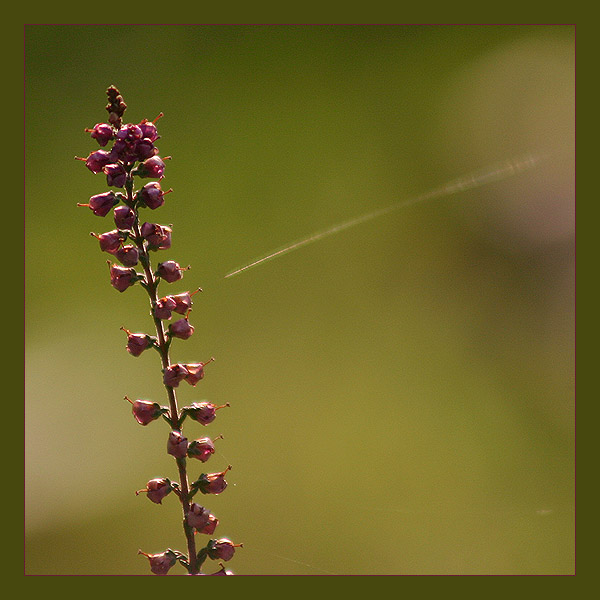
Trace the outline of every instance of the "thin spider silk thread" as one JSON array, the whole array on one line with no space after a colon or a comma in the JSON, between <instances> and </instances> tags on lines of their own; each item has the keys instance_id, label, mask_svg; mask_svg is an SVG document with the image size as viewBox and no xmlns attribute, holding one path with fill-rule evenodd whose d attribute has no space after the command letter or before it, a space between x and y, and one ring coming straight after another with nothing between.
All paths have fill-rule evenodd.
<instances>
[{"instance_id":1,"label":"thin spider silk thread","mask_svg":"<svg viewBox=\"0 0 600 600\"><path fill-rule=\"evenodd\" d=\"M232 277L273 259L360 224L391 213L399 209L422 202L477 188L490 183L504 179L531 169L538 165L542 160L547 159L546 155L528 153L523 156L496 163L486 168L461 177L451 181L439 187L417 196L396 202L388 206L337 224L325 230L316 233L268 254L225 275L226 279Z\"/></svg>"}]
</instances>

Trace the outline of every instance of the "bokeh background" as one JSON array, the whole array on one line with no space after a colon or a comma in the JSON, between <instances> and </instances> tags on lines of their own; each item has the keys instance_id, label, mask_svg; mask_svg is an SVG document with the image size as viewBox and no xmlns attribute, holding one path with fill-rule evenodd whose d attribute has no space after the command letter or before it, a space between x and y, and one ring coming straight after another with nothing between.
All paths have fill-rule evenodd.
<instances>
[{"instance_id":1,"label":"bokeh background","mask_svg":"<svg viewBox=\"0 0 600 600\"><path fill-rule=\"evenodd\" d=\"M120 327L152 333L145 294L139 286L120 294L109 286L106 259L88 233L112 230L113 223L75 205L107 189L103 175L93 175L73 156L85 156L97 146L83 130L105 120L106 87L117 85L129 107L124 120L134 122L165 112L159 123L161 156L170 155L163 187L175 190L148 220L174 224L173 247L163 255L193 268L169 293L203 287L190 318L197 331L189 341L173 343L172 361L193 362L216 357L200 385L179 387L180 405L204 399L231 404L208 429L192 422L185 427L188 437L225 435L206 468L192 466L191 475L232 465L227 492L201 500L221 521L216 534L245 543L228 566L238 574L570 574L574 572L574 27L564 26L110 26L26 26L26 574L148 574L147 561L135 553L184 547L177 498L169 496L160 507L133 493L154 476L176 477L173 461L164 451L168 426L161 420L143 429L134 422L124 395L166 402L156 353L129 357ZM225 280L223 275L264 254L339 222L418 195L476 169L529 152L544 153L549 158L530 171L474 189L401 209Z\"/></svg>"}]
</instances>

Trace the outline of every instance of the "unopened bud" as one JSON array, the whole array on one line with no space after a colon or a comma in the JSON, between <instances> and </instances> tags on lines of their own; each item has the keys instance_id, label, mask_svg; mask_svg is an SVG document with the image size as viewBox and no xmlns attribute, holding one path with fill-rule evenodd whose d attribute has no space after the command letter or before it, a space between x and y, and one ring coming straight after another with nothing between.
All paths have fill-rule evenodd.
<instances>
[{"instance_id":1,"label":"unopened bud","mask_svg":"<svg viewBox=\"0 0 600 600\"><path fill-rule=\"evenodd\" d=\"M192 503L190 506L190 509L186 516L187 522L190 526L196 529L200 530L207 526L210 522L210 517L211 515L208 509L205 508L196 503Z\"/></svg>"},{"instance_id":2,"label":"unopened bud","mask_svg":"<svg viewBox=\"0 0 600 600\"><path fill-rule=\"evenodd\" d=\"M169 329L171 336L186 340L192 335L194 331L194 327L190 324L187 318L183 318L176 321L169 326Z\"/></svg>"},{"instance_id":3,"label":"unopened bud","mask_svg":"<svg viewBox=\"0 0 600 600\"><path fill-rule=\"evenodd\" d=\"M139 278L134 269L129 269L113 264L110 268L110 273L111 285L120 292L124 292L129 287L135 284Z\"/></svg>"},{"instance_id":4,"label":"unopened bud","mask_svg":"<svg viewBox=\"0 0 600 600\"><path fill-rule=\"evenodd\" d=\"M232 558L235 552L235 548L239 547L243 547L243 544L235 544L225 537L217 540L210 540L207 546L207 550L208 556L212 559L218 559L228 561Z\"/></svg>"},{"instance_id":5,"label":"unopened bud","mask_svg":"<svg viewBox=\"0 0 600 600\"><path fill-rule=\"evenodd\" d=\"M185 413L195 420L203 425L207 425L216 419L216 411L222 408L231 406L229 403L219 406L217 406L212 403L204 401L199 403L194 403L189 407L184 408Z\"/></svg>"},{"instance_id":6,"label":"unopened bud","mask_svg":"<svg viewBox=\"0 0 600 600\"><path fill-rule=\"evenodd\" d=\"M133 402L125 395L125 399L129 401L132 405L132 412L134 417L138 423L144 426L157 419L168 410L162 407L157 403L145 400L141 400L139 399Z\"/></svg>"},{"instance_id":7,"label":"unopened bud","mask_svg":"<svg viewBox=\"0 0 600 600\"><path fill-rule=\"evenodd\" d=\"M227 472L232 468L229 465L224 471L219 473L203 474L192 484L194 488L199 490L202 494L214 494L216 495L221 493L227 488L227 482L224 477Z\"/></svg>"},{"instance_id":8,"label":"unopened bud","mask_svg":"<svg viewBox=\"0 0 600 600\"><path fill-rule=\"evenodd\" d=\"M182 458L186 457L187 453L188 445L188 441L186 437L184 437L182 433L178 431L171 431L168 438L167 447L167 453L177 458Z\"/></svg>"},{"instance_id":9,"label":"unopened bud","mask_svg":"<svg viewBox=\"0 0 600 600\"><path fill-rule=\"evenodd\" d=\"M128 335L128 339L126 349L131 355L136 357L141 355L142 352L153 345L153 339L145 333L133 333L122 327L120 328Z\"/></svg>"},{"instance_id":10,"label":"unopened bud","mask_svg":"<svg viewBox=\"0 0 600 600\"><path fill-rule=\"evenodd\" d=\"M93 139L96 139L100 146L104 147L114 136L114 132L112 126L106 123L100 123L95 125L93 129L86 129L85 132L90 132Z\"/></svg>"},{"instance_id":11,"label":"unopened bud","mask_svg":"<svg viewBox=\"0 0 600 600\"><path fill-rule=\"evenodd\" d=\"M103 171L107 177L107 185L122 188L125 184L127 178L127 174L123 166L119 164L114 163L104 166Z\"/></svg>"},{"instance_id":12,"label":"unopened bud","mask_svg":"<svg viewBox=\"0 0 600 600\"><path fill-rule=\"evenodd\" d=\"M176 303L174 299L170 296L166 296L158 300L155 305L153 311L155 318L166 320L171 319L171 313L176 307Z\"/></svg>"},{"instance_id":13,"label":"unopened bud","mask_svg":"<svg viewBox=\"0 0 600 600\"><path fill-rule=\"evenodd\" d=\"M215 451L215 447L213 441L207 437L203 438L200 438L191 442L188 447L187 452L188 457L197 459L205 463Z\"/></svg>"},{"instance_id":14,"label":"unopened bud","mask_svg":"<svg viewBox=\"0 0 600 600\"><path fill-rule=\"evenodd\" d=\"M158 504L162 504L162 499L168 495L173 490L173 486L168 478L156 478L148 481L146 489L136 491L136 495L142 493L146 493L149 499L153 502Z\"/></svg>"},{"instance_id":15,"label":"unopened bud","mask_svg":"<svg viewBox=\"0 0 600 600\"><path fill-rule=\"evenodd\" d=\"M119 230L113 230L99 235L94 233L91 233L92 236L96 238L99 242L101 250L108 253L113 254L118 250L121 245L122 241L121 235Z\"/></svg>"},{"instance_id":16,"label":"unopened bud","mask_svg":"<svg viewBox=\"0 0 600 600\"><path fill-rule=\"evenodd\" d=\"M116 250L114 253L115 258L117 258L123 265L128 267L132 267L138 264L139 258L139 251L137 247L132 245L124 245Z\"/></svg>"},{"instance_id":17,"label":"unopened bud","mask_svg":"<svg viewBox=\"0 0 600 600\"><path fill-rule=\"evenodd\" d=\"M115 208L113 212L115 223L118 229L124 230L128 230L132 228L134 224L135 220L135 212L128 206L122 205Z\"/></svg>"},{"instance_id":18,"label":"unopened bud","mask_svg":"<svg viewBox=\"0 0 600 600\"><path fill-rule=\"evenodd\" d=\"M145 556L149 559L150 567L153 574L160 575L167 575L169 570L176 564L178 557L172 550L168 549L167 551L157 554L148 554L139 550L138 553Z\"/></svg>"},{"instance_id":19,"label":"unopened bud","mask_svg":"<svg viewBox=\"0 0 600 600\"><path fill-rule=\"evenodd\" d=\"M204 376L204 367L211 362L213 362L215 359L211 357L211 359L205 363L198 363L186 364L185 366L188 372L188 375L186 375L185 379L190 385L195 386Z\"/></svg>"},{"instance_id":20,"label":"unopened bud","mask_svg":"<svg viewBox=\"0 0 600 600\"><path fill-rule=\"evenodd\" d=\"M149 249L154 250L163 249L167 249L171 247L171 240L172 228L153 223L149 223L145 222L141 228L141 235L147 240Z\"/></svg>"},{"instance_id":21,"label":"unopened bud","mask_svg":"<svg viewBox=\"0 0 600 600\"><path fill-rule=\"evenodd\" d=\"M88 204L78 204L78 206L87 206L92 210L95 215L103 217L106 216L113 206L118 203L118 200L113 192L109 191L104 193L98 194L91 197Z\"/></svg>"},{"instance_id":22,"label":"unopened bud","mask_svg":"<svg viewBox=\"0 0 600 600\"><path fill-rule=\"evenodd\" d=\"M179 383L185 379L188 374L188 372L185 365L181 364L173 364L175 365L170 365L164 370L163 381L165 386L174 387L178 387Z\"/></svg>"}]
</instances>

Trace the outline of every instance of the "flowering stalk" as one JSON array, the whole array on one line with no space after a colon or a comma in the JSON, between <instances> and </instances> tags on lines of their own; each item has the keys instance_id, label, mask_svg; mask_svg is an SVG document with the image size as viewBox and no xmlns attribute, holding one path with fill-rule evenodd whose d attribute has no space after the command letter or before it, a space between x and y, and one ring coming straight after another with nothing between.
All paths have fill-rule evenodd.
<instances>
[{"instance_id":1,"label":"flowering stalk","mask_svg":"<svg viewBox=\"0 0 600 600\"><path fill-rule=\"evenodd\" d=\"M91 233L99 241L100 249L114 257L121 265L108 260L111 285L120 293L138 283L148 294L156 335L132 332L122 326L127 338L126 350L134 357L140 356L146 349L154 348L160 356L163 382L168 400L167 407L148 400L124 398L130 402L135 420L143 427L161 417L171 426L165 449L176 461L179 483L165 477L152 479L136 495L144 492L153 503L160 504L172 491L179 499L183 514L183 526L187 547L187 554L169 548L158 554L138 553L148 558L151 572L164 576L178 562L185 567L190 575L198 575L205 559L229 561L240 544L234 544L226 538L212 539L201 550L196 549L196 533L213 535L219 521L208 509L191 500L197 494L219 494L228 486L225 477L231 466L217 473L203 473L193 482L188 477L187 458L206 462L215 451L214 442L223 436L213 438L203 437L189 442L183 433L182 425L187 416L204 426L215 420L217 410L230 404L218 406L206 401L179 409L175 390L183 380L194 387L204 376L204 367L215 359L204 362L170 364L169 351L174 338L187 339L195 332L189 320L193 297L200 289L159 298L158 290L160 282L173 283L180 280L188 269L171 260L160 262L155 271L152 266L150 253L171 248L172 227L148 222L140 223L140 209L155 210L164 204L164 196L173 190L163 191L159 182L164 176L165 161L159 157L155 142L159 138L155 124L162 113L152 123L145 119L137 124L123 124L122 119L126 106L118 90L111 86L107 89L109 122L96 124L93 129L86 129L102 148L112 143L110 150L97 150L81 159L92 173L105 173L108 185L124 191L109 191L92 196L86 205L96 216L105 217L112 209L116 229L102 234ZM158 179L135 189L135 177ZM173 312L184 316L165 328L164 321L171 320ZM222 567L212 575L231 574ZM139 264L141 271L135 269Z\"/></svg>"}]
</instances>

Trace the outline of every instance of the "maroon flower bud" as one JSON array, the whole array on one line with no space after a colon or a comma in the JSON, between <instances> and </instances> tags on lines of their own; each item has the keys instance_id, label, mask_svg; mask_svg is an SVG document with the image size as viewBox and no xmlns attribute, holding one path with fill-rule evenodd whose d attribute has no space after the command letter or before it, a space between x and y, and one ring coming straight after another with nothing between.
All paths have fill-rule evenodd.
<instances>
[{"instance_id":1,"label":"maroon flower bud","mask_svg":"<svg viewBox=\"0 0 600 600\"><path fill-rule=\"evenodd\" d=\"M114 143L110 151L109 155L113 163L121 160L125 162L129 162L128 158L129 150L129 146L126 141L121 139L117 139Z\"/></svg>"},{"instance_id":2,"label":"maroon flower bud","mask_svg":"<svg viewBox=\"0 0 600 600\"><path fill-rule=\"evenodd\" d=\"M204 366L215 360L212 356L211 359L205 363L198 363L186 364L185 366L188 372L185 378L190 385L195 386L204 376Z\"/></svg>"},{"instance_id":3,"label":"maroon flower bud","mask_svg":"<svg viewBox=\"0 0 600 600\"><path fill-rule=\"evenodd\" d=\"M211 515L208 509L205 508L196 503L192 503L190 506L190 510L187 514L186 518L187 522L190 526L199 530L207 526L210 522L210 517Z\"/></svg>"},{"instance_id":4,"label":"maroon flower bud","mask_svg":"<svg viewBox=\"0 0 600 600\"><path fill-rule=\"evenodd\" d=\"M201 474L199 478L192 485L193 489L197 489L204 494L214 494L216 495L221 493L227 488L227 482L224 477L227 472L232 468L229 465L224 471L219 473Z\"/></svg>"},{"instance_id":5,"label":"maroon flower bud","mask_svg":"<svg viewBox=\"0 0 600 600\"><path fill-rule=\"evenodd\" d=\"M164 408L157 403L145 400L137 400L133 402L125 395L125 399L129 401L132 405L132 412L134 417L138 423L144 426L157 419L168 410Z\"/></svg>"},{"instance_id":6,"label":"maroon flower bud","mask_svg":"<svg viewBox=\"0 0 600 600\"><path fill-rule=\"evenodd\" d=\"M158 150L150 139L145 138L139 140L135 143L133 151L137 160L142 161L151 157L158 153Z\"/></svg>"},{"instance_id":7,"label":"maroon flower bud","mask_svg":"<svg viewBox=\"0 0 600 600\"><path fill-rule=\"evenodd\" d=\"M222 408L230 406L229 402L223 405L217 406L212 403L204 401L199 403L193 403L191 406L184 409L185 413L191 417L191 418L205 426L215 420L216 416L216 411Z\"/></svg>"},{"instance_id":8,"label":"maroon flower bud","mask_svg":"<svg viewBox=\"0 0 600 600\"><path fill-rule=\"evenodd\" d=\"M118 229L127 230L131 229L135 221L135 212L128 206L122 205L115 208L113 212L115 223Z\"/></svg>"},{"instance_id":9,"label":"maroon flower bud","mask_svg":"<svg viewBox=\"0 0 600 600\"><path fill-rule=\"evenodd\" d=\"M147 554L139 550L138 553L145 556L149 559L150 567L153 574L160 575L167 575L169 570L177 563L178 555L169 549L167 551L157 554Z\"/></svg>"},{"instance_id":10,"label":"maroon flower bud","mask_svg":"<svg viewBox=\"0 0 600 600\"><path fill-rule=\"evenodd\" d=\"M102 150L98 150L94 152L92 152L86 159L75 157L79 160L84 160L88 169L94 173L98 173L102 171L103 167L112 162L111 158L108 152Z\"/></svg>"},{"instance_id":11,"label":"maroon flower bud","mask_svg":"<svg viewBox=\"0 0 600 600\"><path fill-rule=\"evenodd\" d=\"M99 235L92 232L91 235L97 238L99 242L101 250L109 253L114 254L118 250L121 245L122 241L120 233L118 230L113 230Z\"/></svg>"},{"instance_id":12,"label":"maroon flower bud","mask_svg":"<svg viewBox=\"0 0 600 600\"><path fill-rule=\"evenodd\" d=\"M176 364L172 365L169 365L164 371L163 381L166 386L173 387L178 387L179 383L187 376L188 372L185 365L181 364Z\"/></svg>"},{"instance_id":13,"label":"maroon flower bud","mask_svg":"<svg viewBox=\"0 0 600 600\"><path fill-rule=\"evenodd\" d=\"M141 128L137 125L133 124L127 124L122 126L119 130L116 135L117 139L132 142L142 138L143 133Z\"/></svg>"},{"instance_id":14,"label":"maroon flower bud","mask_svg":"<svg viewBox=\"0 0 600 600\"><path fill-rule=\"evenodd\" d=\"M162 499L168 495L173 490L173 486L168 478L158 478L148 481L146 489L136 491L136 495L142 493L146 493L149 499L153 502L158 504L162 504Z\"/></svg>"},{"instance_id":15,"label":"maroon flower bud","mask_svg":"<svg viewBox=\"0 0 600 600\"><path fill-rule=\"evenodd\" d=\"M177 295L170 296L175 301L176 305L174 309L177 313L185 315L192 306L192 301L191 296L192 296L203 289L199 288L191 293L187 292Z\"/></svg>"},{"instance_id":16,"label":"maroon flower bud","mask_svg":"<svg viewBox=\"0 0 600 600\"><path fill-rule=\"evenodd\" d=\"M108 164L103 168L103 172L107 175L107 185L121 188L125 185L127 174L124 168L121 164Z\"/></svg>"},{"instance_id":17,"label":"maroon flower bud","mask_svg":"<svg viewBox=\"0 0 600 600\"><path fill-rule=\"evenodd\" d=\"M207 550L208 556L212 559L218 559L228 561L233 557L236 547L243 547L243 544L235 544L226 538L222 538L217 540L210 540L207 546Z\"/></svg>"},{"instance_id":18,"label":"maroon flower bud","mask_svg":"<svg viewBox=\"0 0 600 600\"><path fill-rule=\"evenodd\" d=\"M78 204L78 206L87 206L92 210L95 215L103 217L106 216L113 206L118 203L118 200L113 192L111 191L92 196L88 204Z\"/></svg>"},{"instance_id":19,"label":"maroon flower bud","mask_svg":"<svg viewBox=\"0 0 600 600\"><path fill-rule=\"evenodd\" d=\"M209 574L209 576L226 576L235 575L230 570L226 570L225 566L221 564L221 568L216 572Z\"/></svg>"},{"instance_id":20,"label":"maroon flower bud","mask_svg":"<svg viewBox=\"0 0 600 600\"><path fill-rule=\"evenodd\" d=\"M183 319L180 319L169 326L169 330L172 336L182 339L188 339L192 335L194 331L194 327L189 324L187 317Z\"/></svg>"},{"instance_id":21,"label":"maroon flower bud","mask_svg":"<svg viewBox=\"0 0 600 600\"><path fill-rule=\"evenodd\" d=\"M176 305L175 300L171 296L167 296L158 300L153 310L154 314L157 318L167 320L171 318L171 312L175 309Z\"/></svg>"},{"instance_id":22,"label":"maroon flower bud","mask_svg":"<svg viewBox=\"0 0 600 600\"><path fill-rule=\"evenodd\" d=\"M189 269L189 267L185 268L180 267L178 263L174 261L167 261L159 264L156 274L163 279L169 283L172 283L182 278L183 271Z\"/></svg>"},{"instance_id":23,"label":"maroon flower bud","mask_svg":"<svg viewBox=\"0 0 600 600\"><path fill-rule=\"evenodd\" d=\"M139 166L138 171L138 175L142 178L153 178L162 179L164 175L164 171L165 165L163 161L159 156L155 155L147 159Z\"/></svg>"},{"instance_id":24,"label":"maroon flower bud","mask_svg":"<svg viewBox=\"0 0 600 600\"><path fill-rule=\"evenodd\" d=\"M142 132L144 138L147 138L154 142L159 137L157 133L157 129L154 123L163 116L163 113L160 113L153 122L149 122L148 120L144 119L139 125Z\"/></svg>"},{"instance_id":25,"label":"maroon flower bud","mask_svg":"<svg viewBox=\"0 0 600 600\"><path fill-rule=\"evenodd\" d=\"M110 268L110 273L111 285L120 292L124 292L129 287L135 284L138 279L137 273L131 268L129 269L121 267L113 263Z\"/></svg>"},{"instance_id":26,"label":"maroon flower bud","mask_svg":"<svg viewBox=\"0 0 600 600\"><path fill-rule=\"evenodd\" d=\"M114 136L113 127L109 124L101 123L95 125L93 129L85 129L86 132L91 132L91 138L96 139L100 146L104 147Z\"/></svg>"},{"instance_id":27,"label":"maroon flower bud","mask_svg":"<svg viewBox=\"0 0 600 600\"><path fill-rule=\"evenodd\" d=\"M170 227L145 222L141 228L141 235L147 240L149 249L154 250L171 248L171 235L172 231Z\"/></svg>"},{"instance_id":28,"label":"maroon flower bud","mask_svg":"<svg viewBox=\"0 0 600 600\"><path fill-rule=\"evenodd\" d=\"M168 438L167 447L167 453L177 458L185 458L187 454L188 442L187 438L182 435L179 431L171 431Z\"/></svg>"},{"instance_id":29,"label":"maroon flower bud","mask_svg":"<svg viewBox=\"0 0 600 600\"><path fill-rule=\"evenodd\" d=\"M164 204L164 195L170 192L170 190L163 192L159 183L157 182L150 182L143 186L140 192L140 198L144 205L151 209L156 209Z\"/></svg>"},{"instance_id":30,"label":"maroon flower bud","mask_svg":"<svg viewBox=\"0 0 600 600\"><path fill-rule=\"evenodd\" d=\"M197 459L205 463L215 451L214 443L209 437L205 437L192 441L189 445L187 451L188 457Z\"/></svg>"},{"instance_id":31,"label":"maroon flower bud","mask_svg":"<svg viewBox=\"0 0 600 600\"><path fill-rule=\"evenodd\" d=\"M127 333L128 337L128 340L126 348L131 355L136 357L141 355L142 352L153 345L153 339L146 334L140 333L139 334L133 333L126 329L122 327L120 329Z\"/></svg>"},{"instance_id":32,"label":"maroon flower bud","mask_svg":"<svg viewBox=\"0 0 600 600\"><path fill-rule=\"evenodd\" d=\"M214 515L210 514L209 517L209 521L207 525L200 529L197 529L197 532L203 534L212 535L216 528L219 523L219 521Z\"/></svg>"},{"instance_id":33,"label":"maroon flower bud","mask_svg":"<svg viewBox=\"0 0 600 600\"><path fill-rule=\"evenodd\" d=\"M125 245L120 248L114 252L114 256L125 266L132 267L138 264L139 256L139 251L137 247L132 245Z\"/></svg>"}]
</instances>

